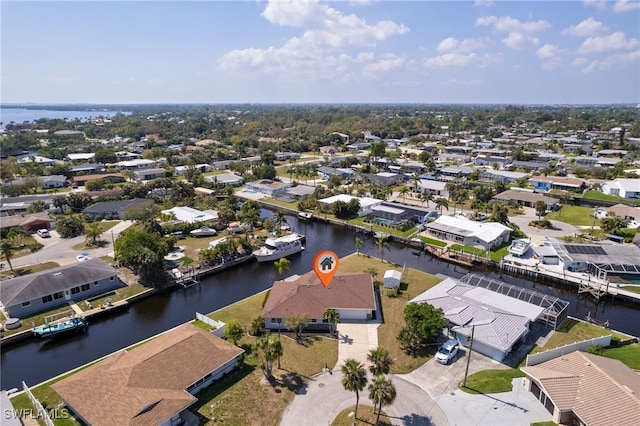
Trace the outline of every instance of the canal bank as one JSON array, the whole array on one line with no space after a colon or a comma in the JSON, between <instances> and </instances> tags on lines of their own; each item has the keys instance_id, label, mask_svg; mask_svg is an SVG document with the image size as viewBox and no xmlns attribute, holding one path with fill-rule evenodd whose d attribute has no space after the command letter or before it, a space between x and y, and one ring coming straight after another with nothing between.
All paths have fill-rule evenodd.
<instances>
[{"instance_id":1,"label":"canal bank","mask_svg":"<svg viewBox=\"0 0 640 426\"><path fill-rule=\"evenodd\" d=\"M0 352L0 363L2 370L0 387L4 390L19 386L23 379L29 384L38 383L165 331L193 319L195 312L211 312L267 289L280 277L272 263L249 262L239 267L226 270L202 280L201 285L194 286L168 294L157 294L131 305L129 309L115 315L93 321L86 335L72 336L60 342L20 342ZM380 257L373 236L359 234L352 230L346 231L344 226L297 220L296 216L286 217L294 231L306 235L306 250L291 257L291 274L303 274L312 267L314 257L320 250L331 249L341 258L356 251L354 241L356 236L365 242L360 251L375 258ZM565 288L548 285L519 277L505 275L501 278L509 283L547 293L570 302L569 315L583 319L589 317L601 321L609 321L612 328L636 336L640 335L640 309L621 303L597 303L591 298L580 296L574 291ZM445 262L425 254L414 255L415 249L392 242L391 249L384 253L385 260L432 274L441 274L458 278L471 271L484 272L498 279L500 275L476 265L470 268ZM272 212L262 211L263 218Z\"/></svg>"}]
</instances>

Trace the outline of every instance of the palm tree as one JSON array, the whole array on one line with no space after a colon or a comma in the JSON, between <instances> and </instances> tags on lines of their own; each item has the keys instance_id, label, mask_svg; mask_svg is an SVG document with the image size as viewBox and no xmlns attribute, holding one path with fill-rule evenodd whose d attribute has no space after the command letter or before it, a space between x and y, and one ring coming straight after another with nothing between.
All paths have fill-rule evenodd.
<instances>
[{"instance_id":1,"label":"palm tree","mask_svg":"<svg viewBox=\"0 0 640 426\"><path fill-rule=\"evenodd\" d=\"M390 250L390 245L387 237L380 237L376 239L376 246L380 255L381 259L381 261L384 261L384 251L385 249Z\"/></svg>"},{"instance_id":2,"label":"palm tree","mask_svg":"<svg viewBox=\"0 0 640 426\"><path fill-rule=\"evenodd\" d=\"M132 182L135 180L136 176L134 171L132 170L130 170L126 169L128 170L123 170L121 173L124 178L130 182Z\"/></svg>"},{"instance_id":3,"label":"palm tree","mask_svg":"<svg viewBox=\"0 0 640 426\"><path fill-rule=\"evenodd\" d=\"M375 377L372 384L368 386L369 392L369 397L374 403L374 412L375 410L375 406L378 405L376 424L378 424L382 406L392 404L396 397L396 389L391 380L388 379L381 375Z\"/></svg>"},{"instance_id":4,"label":"palm tree","mask_svg":"<svg viewBox=\"0 0 640 426\"><path fill-rule=\"evenodd\" d=\"M367 356L367 360L372 363L369 367L369 371L375 376L377 376L389 373L390 367L393 362L391 359L387 350L381 347L376 347L378 348L371 349Z\"/></svg>"},{"instance_id":5,"label":"palm tree","mask_svg":"<svg viewBox=\"0 0 640 426\"><path fill-rule=\"evenodd\" d=\"M449 204L447 199L442 197L435 199L435 204L437 209L438 208L440 212L441 215L442 213L442 209L445 208L446 208L448 212L449 208Z\"/></svg>"},{"instance_id":6,"label":"palm tree","mask_svg":"<svg viewBox=\"0 0 640 426\"><path fill-rule=\"evenodd\" d=\"M420 181L420 175L416 172L414 172L411 177L413 181L414 187L414 193L416 193L417 195L418 189L418 185Z\"/></svg>"},{"instance_id":7,"label":"palm tree","mask_svg":"<svg viewBox=\"0 0 640 426\"><path fill-rule=\"evenodd\" d=\"M355 238L355 242L354 244L358 255L359 255L359 251L362 246L364 245L364 241L361 239L357 237Z\"/></svg>"},{"instance_id":8,"label":"palm tree","mask_svg":"<svg viewBox=\"0 0 640 426\"><path fill-rule=\"evenodd\" d=\"M67 204L67 200L66 196L57 196L53 198L53 205L57 208L59 213L63 213L63 207Z\"/></svg>"},{"instance_id":9,"label":"palm tree","mask_svg":"<svg viewBox=\"0 0 640 426\"><path fill-rule=\"evenodd\" d=\"M345 390L355 392L356 394L356 402L354 418L357 418L357 412L359 401L359 392L365 388L368 380L366 376L366 372L364 366L358 361L352 358L347 358L341 368L341 370L344 376L342 379L342 384Z\"/></svg>"},{"instance_id":10,"label":"palm tree","mask_svg":"<svg viewBox=\"0 0 640 426\"><path fill-rule=\"evenodd\" d=\"M404 186L400 188L399 192L400 194L403 198L403 203L406 204L406 196L410 191L410 189L406 186Z\"/></svg>"},{"instance_id":11,"label":"palm tree","mask_svg":"<svg viewBox=\"0 0 640 426\"><path fill-rule=\"evenodd\" d=\"M422 194L421 193L420 201L421 199L421 203L427 202L427 207L429 206L429 202L433 201L434 199L434 197L432 193L427 192Z\"/></svg>"},{"instance_id":12,"label":"palm tree","mask_svg":"<svg viewBox=\"0 0 640 426\"><path fill-rule=\"evenodd\" d=\"M86 232L86 239L90 239L92 244L95 245L97 244L98 238L101 234L102 233L99 227L99 226L98 222L94 222L89 225L89 226Z\"/></svg>"},{"instance_id":13,"label":"palm tree","mask_svg":"<svg viewBox=\"0 0 640 426\"><path fill-rule=\"evenodd\" d=\"M278 231L280 231L282 224L284 220L285 216L284 212L280 210L277 210L275 213L276 220L278 225Z\"/></svg>"},{"instance_id":14,"label":"palm tree","mask_svg":"<svg viewBox=\"0 0 640 426\"><path fill-rule=\"evenodd\" d=\"M13 268L10 260L14 253L15 252L15 248L12 241L8 238L3 238L0 242L0 252L5 258L9 266L11 271L13 271Z\"/></svg>"},{"instance_id":15,"label":"palm tree","mask_svg":"<svg viewBox=\"0 0 640 426\"><path fill-rule=\"evenodd\" d=\"M263 336L258 339L256 343L256 347L258 354L262 357L264 374L268 380L273 379L273 362L278 359L283 355L283 346L277 336L273 335L266 336Z\"/></svg>"},{"instance_id":16,"label":"palm tree","mask_svg":"<svg viewBox=\"0 0 640 426\"><path fill-rule=\"evenodd\" d=\"M369 273L372 277L372 279L374 279L378 276L378 272L376 268L372 267L366 269L362 272Z\"/></svg>"},{"instance_id":17,"label":"palm tree","mask_svg":"<svg viewBox=\"0 0 640 426\"><path fill-rule=\"evenodd\" d=\"M290 271L290 262L287 258L282 258L274 262L274 266L276 267L281 278L283 278L285 270L286 271Z\"/></svg>"},{"instance_id":18,"label":"palm tree","mask_svg":"<svg viewBox=\"0 0 640 426\"><path fill-rule=\"evenodd\" d=\"M323 314L323 318L327 320L329 324L330 332L331 336L332 335L334 334L334 328L340 320L339 314L333 309L326 309Z\"/></svg>"},{"instance_id":19,"label":"palm tree","mask_svg":"<svg viewBox=\"0 0 640 426\"><path fill-rule=\"evenodd\" d=\"M605 233L610 234L616 234L623 229L626 229L628 225L624 218L608 213L607 216L601 219L601 228Z\"/></svg>"}]
</instances>

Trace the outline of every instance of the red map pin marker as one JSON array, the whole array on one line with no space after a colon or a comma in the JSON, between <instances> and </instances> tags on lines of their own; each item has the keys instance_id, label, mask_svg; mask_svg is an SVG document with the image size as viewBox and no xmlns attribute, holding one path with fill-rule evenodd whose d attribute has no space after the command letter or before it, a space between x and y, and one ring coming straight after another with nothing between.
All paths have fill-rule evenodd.
<instances>
[{"instance_id":1,"label":"red map pin marker","mask_svg":"<svg viewBox=\"0 0 640 426\"><path fill-rule=\"evenodd\" d=\"M338 268L339 259L335 253L329 250L324 250L317 254L314 259L313 267L315 272L325 287L329 287L330 283Z\"/></svg>"}]
</instances>

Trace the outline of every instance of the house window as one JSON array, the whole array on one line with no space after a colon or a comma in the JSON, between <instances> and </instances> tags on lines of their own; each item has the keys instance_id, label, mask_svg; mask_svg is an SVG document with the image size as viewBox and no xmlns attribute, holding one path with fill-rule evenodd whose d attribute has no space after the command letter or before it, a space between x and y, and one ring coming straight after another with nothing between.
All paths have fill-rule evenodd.
<instances>
[{"instance_id":1,"label":"house window","mask_svg":"<svg viewBox=\"0 0 640 426\"><path fill-rule=\"evenodd\" d=\"M63 296L63 292L56 292L58 293L54 293L53 296L54 300L61 299Z\"/></svg>"},{"instance_id":2,"label":"house window","mask_svg":"<svg viewBox=\"0 0 640 426\"><path fill-rule=\"evenodd\" d=\"M276 318L271 318L271 323L276 323L276 321L277 323Z\"/></svg>"},{"instance_id":3,"label":"house window","mask_svg":"<svg viewBox=\"0 0 640 426\"><path fill-rule=\"evenodd\" d=\"M76 294L80 292L80 287L75 287L71 288L71 294Z\"/></svg>"},{"instance_id":4,"label":"house window","mask_svg":"<svg viewBox=\"0 0 640 426\"><path fill-rule=\"evenodd\" d=\"M27 302L22 302L21 306L24 307L26 307L30 305L30 301L25 301Z\"/></svg>"},{"instance_id":5,"label":"house window","mask_svg":"<svg viewBox=\"0 0 640 426\"><path fill-rule=\"evenodd\" d=\"M311 319L311 323L315 323L318 321L315 319Z\"/></svg>"},{"instance_id":6,"label":"house window","mask_svg":"<svg viewBox=\"0 0 640 426\"><path fill-rule=\"evenodd\" d=\"M47 303L52 301L53 299L52 295L48 295L43 297L42 298L42 303Z\"/></svg>"},{"instance_id":7,"label":"house window","mask_svg":"<svg viewBox=\"0 0 640 426\"><path fill-rule=\"evenodd\" d=\"M85 284L81 286L81 291L88 291L90 288L90 284Z\"/></svg>"},{"instance_id":8,"label":"house window","mask_svg":"<svg viewBox=\"0 0 640 426\"><path fill-rule=\"evenodd\" d=\"M110 281L112 281L116 278L112 276L111 278L110 276ZM97 282L94 284L97 285Z\"/></svg>"}]
</instances>

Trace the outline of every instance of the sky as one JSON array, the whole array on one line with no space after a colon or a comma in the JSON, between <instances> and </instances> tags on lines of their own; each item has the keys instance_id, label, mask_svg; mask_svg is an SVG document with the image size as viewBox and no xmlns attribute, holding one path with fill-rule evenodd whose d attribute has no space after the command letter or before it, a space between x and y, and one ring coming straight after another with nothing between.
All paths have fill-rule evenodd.
<instances>
[{"instance_id":1,"label":"sky","mask_svg":"<svg viewBox=\"0 0 640 426\"><path fill-rule=\"evenodd\" d=\"M94 103L111 104L172 103L436 103L513 104L581 104L640 103L640 0L501 1L481 0L472 1L318 0L229 1L22 1L4 0L0 3L1 67L0 103Z\"/></svg>"}]
</instances>

